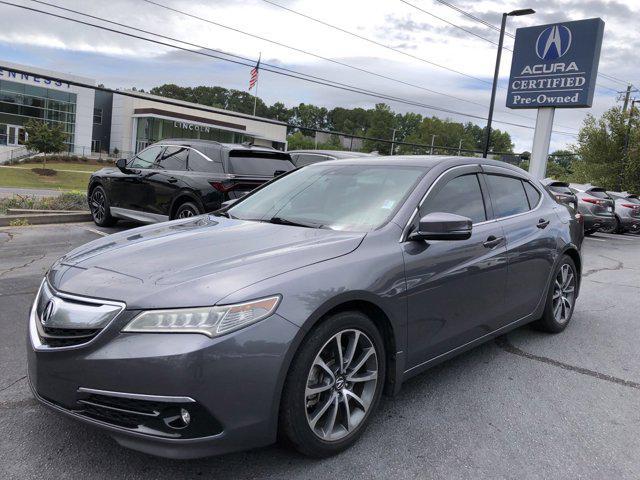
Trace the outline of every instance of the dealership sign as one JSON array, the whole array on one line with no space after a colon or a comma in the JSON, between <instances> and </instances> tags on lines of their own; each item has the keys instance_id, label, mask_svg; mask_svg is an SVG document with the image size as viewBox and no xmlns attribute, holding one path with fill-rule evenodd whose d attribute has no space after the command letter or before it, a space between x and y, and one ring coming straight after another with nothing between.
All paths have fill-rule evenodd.
<instances>
[{"instance_id":1,"label":"dealership sign","mask_svg":"<svg viewBox=\"0 0 640 480\"><path fill-rule=\"evenodd\" d=\"M37 84L41 84L49 86L53 85L59 87L66 86L66 88L70 88L70 85L68 83L57 80L46 79L38 76L14 72L15 71L0 69L0 78L15 79L32 83Z\"/></svg>"},{"instance_id":2,"label":"dealership sign","mask_svg":"<svg viewBox=\"0 0 640 480\"><path fill-rule=\"evenodd\" d=\"M592 19L529 27L517 29L507 96L507 108L572 107L591 107L593 99L604 28L604 22L598 18Z\"/></svg>"}]
</instances>

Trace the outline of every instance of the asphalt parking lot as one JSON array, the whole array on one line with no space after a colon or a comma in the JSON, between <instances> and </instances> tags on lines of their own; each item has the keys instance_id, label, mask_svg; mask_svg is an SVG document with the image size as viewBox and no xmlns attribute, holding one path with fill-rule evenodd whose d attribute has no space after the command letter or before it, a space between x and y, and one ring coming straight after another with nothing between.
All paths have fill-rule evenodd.
<instances>
[{"instance_id":1,"label":"asphalt parking lot","mask_svg":"<svg viewBox=\"0 0 640 480\"><path fill-rule=\"evenodd\" d=\"M26 381L25 330L28 311L44 272L56 259L71 249L114 230L98 229L88 224L0 228L0 478L17 479L40 478L92 478L165 479L192 478L346 478L595 478L638 479L640 471L640 236L598 234L585 240L582 290L571 325L560 335L542 334L526 326L435 368L407 383L397 397L385 399L379 412L360 442L343 454L326 460L311 460L277 446L254 451L192 461L169 461L122 449L106 435L53 413L34 402Z\"/></svg>"}]
</instances>

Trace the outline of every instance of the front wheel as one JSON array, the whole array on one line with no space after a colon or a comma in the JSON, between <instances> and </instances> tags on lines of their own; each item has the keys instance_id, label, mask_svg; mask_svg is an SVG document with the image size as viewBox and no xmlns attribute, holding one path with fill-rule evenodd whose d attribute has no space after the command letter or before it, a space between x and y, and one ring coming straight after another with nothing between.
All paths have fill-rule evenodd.
<instances>
[{"instance_id":1,"label":"front wheel","mask_svg":"<svg viewBox=\"0 0 640 480\"><path fill-rule=\"evenodd\" d=\"M88 202L94 223L99 226L104 227L112 226L116 224L118 219L111 217L109 201L106 192L102 186L96 186L91 192Z\"/></svg>"},{"instance_id":2,"label":"front wheel","mask_svg":"<svg viewBox=\"0 0 640 480\"><path fill-rule=\"evenodd\" d=\"M547 301L543 315L535 324L541 330L551 333L558 333L564 330L571 320L574 310L578 287L578 276L575 264L569 256L564 255L555 271L548 294Z\"/></svg>"},{"instance_id":3,"label":"front wheel","mask_svg":"<svg viewBox=\"0 0 640 480\"><path fill-rule=\"evenodd\" d=\"M384 345L379 331L370 319L360 312L342 312L325 320L308 335L293 361L283 392L280 413L280 433L282 438L303 454L315 457L326 457L345 450L360 437L379 403L385 379L385 356Z\"/></svg>"},{"instance_id":4,"label":"front wheel","mask_svg":"<svg viewBox=\"0 0 640 480\"><path fill-rule=\"evenodd\" d=\"M195 203L191 202L183 202L177 209L174 218L177 219L181 219L193 217L201 214L199 207Z\"/></svg>"}]
</instances>

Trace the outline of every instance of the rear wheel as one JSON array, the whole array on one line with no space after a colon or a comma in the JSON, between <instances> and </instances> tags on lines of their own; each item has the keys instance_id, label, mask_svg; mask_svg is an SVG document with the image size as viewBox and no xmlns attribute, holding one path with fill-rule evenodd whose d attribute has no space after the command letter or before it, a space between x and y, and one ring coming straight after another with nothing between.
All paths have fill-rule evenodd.
<instances>
[{"instance_id":1,"label":"rear wheel","mask_svg":"<svg viewBox=\"0 0 640 480\"><path fill-rule=\"evenodd\" d=\"M363 432L371 415L378 406L385 379L385 355L383 342L378 330L368 317L358 312L344 312L335 315L322 322L305 340L293 361L284 388L280 412L280 436L300 452L313 457L326 457L345 450L355 442Z\"/></svg>"},{"instance_id":2,"label":"rear wheel","mask_svg":"<svg viewBox=\"0 0 640 480\"><path fill-rule=\"evenodd\" d=\"M620 223L617 217L616 217L613 224L609 226L604 227L600 229L601 232L606 233L612 234L613 233L621 233L620 228Z\"/></svg>"},{"instance_id":3,"label":"rear wheel","mask_svg":"<svg viewBox=\"0 0 640 480\"><path fill-rule=\"evenodd\" d=\"M106 192L102 186L96 186L91 192L89 199L89 205L93 220L96 225L104 227L115 225L118 219L111 217L109 201Z\"/></svg>"},{"instance_id":4,"label":"rear wheel","mask_svg":"<svg viewBox=\"0 0 640 480\"><path fill-rule=\"evenodd\" d=\"M193 217L201 214L199 207L195 203L191 202L184 202L177 208L174 217L176 219L181 219Z\"/></svg>"},{"instance_id":5,"label":"rear wheel","mask_svg":"<svg viewBox=\"0 0 640 480\"><path fill-rule=\"evenodd\" d=\"M556 269L548 294L547 302L545 308L542 318L536 322L536 326L542 330L551 333L558 333L564 330L571 320L573 313L576 299L578 284L578 276L575 264L569 256L564 255Z\"/></svg>"}]
</instances>

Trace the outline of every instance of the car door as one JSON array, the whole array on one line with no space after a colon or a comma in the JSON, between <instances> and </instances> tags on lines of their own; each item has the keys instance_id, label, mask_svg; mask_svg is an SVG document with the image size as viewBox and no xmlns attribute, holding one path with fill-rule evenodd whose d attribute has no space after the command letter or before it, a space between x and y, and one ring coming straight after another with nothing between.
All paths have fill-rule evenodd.
<instances>
[{"instance_id":1,"label":"car door","mask_svg":"<svg viewBox=\"0 0 640 480\"><path fill-rule=\"evenodd\" d=\"M498 222L492 221L492 214L479 174L480 166L464 166L451 169L437 180L426 195L413 221L417 223L419 218L429 213L438 212L453 213L470 218L473 222L473 230L470 239L450 241L404 241L402 245L404 258L407 287L409 361L410 367L418 365L476 339L496 329L502 320L507 271L506 250L502 228Z\"/></svg>"},{"instance_id":2,"label":"car door","mask_svg":"<svg viewBox=\"0 0 640 480\"><path fill-rule=\"evenodd\" d=\"M508 262L506 301L507 322L516 321L534 312L539 303L546 294L548 280L555 261L557 248L557 231L559 220L554 210L555 203L525 177L520 176L511 170L490 166L484 166L485 176L494 213L505 233Z\"/></svg>"},{"instance_id":3,"label":"car door","mask_svg":"<svg viewBox=\"0 0 640 480\"><path fill-rule=\"evenodd\" d=\"M112 181L112 197L110 198L111 206L128 210L147 212L151 211L152 206L155 201L153 188L146 179L158 171L153 168L156 159L161 152L163 147L159 146L151 146L136 155L127 165L128 172L116 177Z\"/></svg>"},{"instance_id":4,"label":"car door","mask_svg":"<svg viewBox=\"0 0 640 480\"><path fill-rule=\"evenodd\" d=\"M159 215L170 216L170 210L172 203L178 192L188 186L186 179L187 164L190 150L188 147L176 145L177 146L166 146L162 153L156 160L154 166L155 172L147 178L154 191L154 195L155 201L151 211Z\"/></svg>"}]
</instances>

